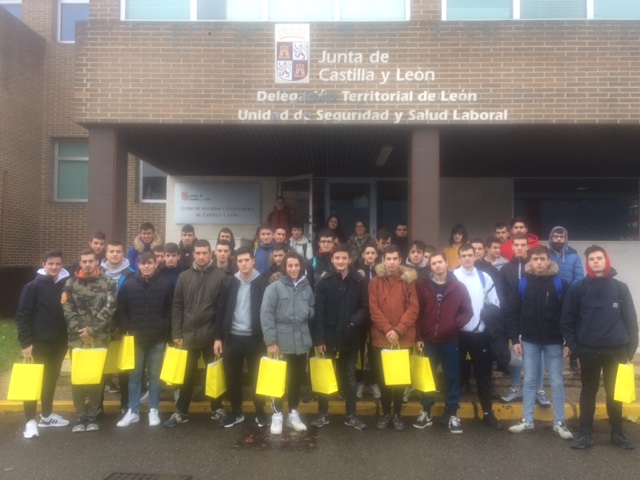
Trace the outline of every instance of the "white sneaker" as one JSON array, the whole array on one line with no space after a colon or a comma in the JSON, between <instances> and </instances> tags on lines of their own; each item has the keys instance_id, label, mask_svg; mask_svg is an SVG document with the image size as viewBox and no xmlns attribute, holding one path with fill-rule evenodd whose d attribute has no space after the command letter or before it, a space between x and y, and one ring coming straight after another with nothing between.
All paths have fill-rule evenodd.
<instances>
[{"instance_id":1,"label":"white sneaker","mask_svg":"<svg viewBox=\"0 0 640 480\"><path fill-rule=\"evenodd\" d=\"M370 386L370 390L372 395L374 399L378 399L381 398L381 392L379 387L378 384L371 384Z\"/></svg>"},{"instance_id":2,"label":"white sneaker","mask_svg":"<svg viewBox=\"0 0 640 480\"><path fill-rule=\"evenodd\" d=\"M149 391L147 390L142 396L139 401L140 404L149 404L150 402L149 395Z\"/></svg>"},{"instance_id":3,"label":"white sneaker","mask_svg":"<svg viewBox=\"0 0 640 480\"><path fill-rule=\"evenodd\" d=\"M358 383L357 385L356 392L356 396L359 400L360 399L363 397L364 389L364 383Z\"/></svg>"},{"instance_id":4,"label":"white sneaker","mask_svg":"<svg viewBox=\"0 0 640 480\"><path fill-rule=\"evenodd\" d=\"M140 417L138 413L133 413L130 408L125 415L117 424L118 427L125 427L130 425L133 423L139 422L140 418Z\"/></svg>"},{"instance_id":5,"label":"white sneaker","mask_svg":"<svg viewBox=\"0 0 640 480\"><path fill-rule=\"evenodd\" d=\"M38 428L37 424L35 420L31 420L26 423L25 429L23 433L24 437L28 439L39 436Z\"/></svg>"},{"instance_id":6,"label":"white sneaker","mask_svg":"<svg viewBox=\"0 0 640 480\"><path fill-rule=\"evenodd\" d=\"M509 428L510 433L520 433L534 430L534 426L533 422L527 422L524 418L517 423Z\"/></svg>"},{"instance_id":7,"label":"white sneaker","mask_svg":"<svg viewBox=\"0 0 640 480\"><path fill-rule=\"evenodd\" d=\"M277 435L282 434L283 426L283 414L278 412L277 412L272 415L271 422L270 430L271 434Z\"/></svg>"},{"instance_id":8,"label":"white sneaker","mask_svg":"<svg viewBox=\"0 0 640 480\"><path fill-rule=\"evenodd\" d=\"M40 420L38 423L38 427L64 427L69 425L69 421L57 414L53 413L48 417L46 418L40 415Z\"/></svg>"},{"instance_id":9,"label":"white sneaker","mask_svg":"<svg viewBox=\"0 0 640 480\"><path fill-rule=\"evenodd\" d=\"M293 428L296 432L306 431L307 429L306 425L301 421L299 414L297 410L291 410L287 417L286 424L288 427Z\"/></svg>"},{"instance_id":10,"label":"white sneaker","mask_svg":"<svg viewBox=\"0 0 640 480\"><path fill-rule=\"evenodd\" d=\"M565 440L570 440L574 439L572 434L567 427L564 421L557 421L559 422L554 422L553 429L554 433L560 437Z\"/></svg>"},{"instance_id":11,"label":"white sneaker","mask_svg":"<svg viewBox=\"0 0 640 480\"><path fill-rule=\"evenodd\" d=\"M159 416L158 409L150 409L149 412L148 416L149 426L156 426L160 425L161 422Z\"/></svg>"}]
</instances>

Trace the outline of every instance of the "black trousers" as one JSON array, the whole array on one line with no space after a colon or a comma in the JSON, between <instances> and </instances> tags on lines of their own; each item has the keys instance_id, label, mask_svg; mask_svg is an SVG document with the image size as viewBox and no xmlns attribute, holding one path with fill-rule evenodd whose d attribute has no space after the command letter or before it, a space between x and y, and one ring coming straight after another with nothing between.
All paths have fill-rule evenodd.
<instances>
[{"instance_id":1,"label":"black trousers","mask_svg":"<svg viewBox=\"0 0 640 480\"><path fill-rule=\"evenodd\" d=\"M48 417L52 412L52 406L56 384L59 377L61 366L68 349L66 341L59 343L54 343L35 341L33 343L32 355L34 363L40 364L44 365L43 381L41 397L42 412L42 416ZM36 416L37 401L24 401L24 411L27 421L35 420Z\"/></svg>"},{"instance_id":2,"label":"black trousers","mask_svg":"<svg viewBox=\"0 0 640 480\"><path fill-rule=\"evenodd\" d=\"M404 401L403 399L404 391L404 386L386 386L384 379L384 374L382 364L382 359L381 354L382 348L373 347L373 360L376 365L377 381L381 394L381 403L383 414L389 414L400 415ZM392 403L393 405L393 412L392 409Z\"/></svg>"},{"instance_id":3,"label":"black trousers","mask_svg":"<svg viewBox=\"0 0 640 480\"><path fill-rule=\"evenodd\" d=\"M187 358L184 383L180 388L179 398L176 403L178 412L185 414L189 413L189 408L192 397L196 372L197 372L198 360L202 354L205 364L209 364L214 360L213 345L201 348L187 348ZM222 396L217 399L211 399L211 407L212 411L222 407Z\"/></svg>"},{"instance_id":4,"label":"black trousers","mask_svg":"<svg viewBox=\"0 0 640 480\"><path fill-rule=\"evenodd\" d=\"M606 407L610 425L613 432L622 432L622 404L613 399L617 372L619 363L627 363L627 356L625 348L610 353L588 352L578 353L578 358L580 362L582 387L580 395L580 421L581 433L589 433L593 424L595 411L596 397L600 384L600 375L602 371L606 396Z\"/></svg>"},{"instance_id":5,"label":"black trousers","mask_svg":"<svg viewBox=\"0 0 640 480\"><path fill-rule=\"evenodd\" d=\"M299 355L293 354L287 354L283 355L283 360L287 361L286 384L286 392L288 401L289 411L293 410L297 410L300 402L300 390L306 374L307 353ZM275 410L282 413L283 399L274 399Z\"/></svg>"},{"instance_id":6,"label":"black trousers","mask_svg":"<svg viewBox=\"0 0 640 480\"><path fill-rule=\"evenodd\" d=\"M245 359L247 363L249 376L251 385L254 391L254 402L256 414L264 412L265 399L261 396L255 395L255 391L260 361L260 359L266 352L264 341L260 337L256 337L235 335L229 335L224 344L223 353L223 362L227 386L227 395L231 405L231 410L233 414L240 414L242 410L243 393L242 392L242 376Z\"/></svg>"},{"instance_id":7,"label":"black trousers","mask_svg":"<svg viewBox=\"0 0 640 480\"><path fill-rule=\"evenodd\" d=\"M356 415L356 390L357 386L355 369L359 353L356 349L355 351L327 351L326 356L334 360L334 367L339 390L341 391L345 402L347 416ZM319 413L328 414L329 395L318 394L318 399Z\"/></svg>"},{"instance_id":8,"label":"black trousers","mask_svg":"<svg viewBox=\"0 0 640 480\"><path fill-rule=\"evenodd\" d=\"M492 386L492 362L489 345L489 337L483 332L469 332L459 331L459 340L460 364L463 365L466 357L466 353L469 352L472 366L477 385L478 396L483 412L488 413L492 411L492 400L491 396Z\"/></svg>"}]
</instances>

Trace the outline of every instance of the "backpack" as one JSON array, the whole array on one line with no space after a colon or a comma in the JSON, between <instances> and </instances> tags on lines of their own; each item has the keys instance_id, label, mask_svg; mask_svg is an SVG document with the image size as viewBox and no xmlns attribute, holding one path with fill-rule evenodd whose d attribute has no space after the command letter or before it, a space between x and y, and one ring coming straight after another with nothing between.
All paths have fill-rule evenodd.
<instances>
[{"instance_id":1,"label":"backpack","mask_svg":"<svg viewBox=\"0 0 640 480\"><path fill-rule=\"evenodd\" d=\"M554 284L559 301L563 294L563 289L562 282L559 276L555 274L554 279ZM527 276L521 278L519 282L519 288L518 286L520 296L523 302L525 298L525 290L527 282Z\"/></svg>"},{"instance_id":2,"label":"backpack","mask_svg":"<svg viewBox=\"0 0 640 480\"><path fill-rule=\"evenodd\" d=\"M495 282L490 289L485 292L484 304L480 314L480 320L485 326L485 332L489 340L489 349L492 361L496 362L498 370L502 372L509 372L509 364L511 355L509 350L505 319L502 311L500 307L487 301L487 295L495 286ZM484 277L484 272L478 271L483 290L486 288L486 281Z\"/></svg>"}]
</instances>

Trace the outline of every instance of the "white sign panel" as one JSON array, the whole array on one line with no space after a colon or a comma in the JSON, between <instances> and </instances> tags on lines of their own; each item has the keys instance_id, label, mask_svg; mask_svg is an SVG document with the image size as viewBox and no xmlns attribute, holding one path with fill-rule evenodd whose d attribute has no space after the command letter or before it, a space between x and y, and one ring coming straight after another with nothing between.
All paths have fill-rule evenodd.
<instances>
[{"instance_id":1,"label":"white sign panel","mask_svg":"<svg viewBox=\"0 0 640 480\"><path fill-rule=\"evenodd\" d=\"M175 183L175 224L231 224L235 225L256 224L261 223L261 187L259 183Z\"/></svg>"}]
</instances>

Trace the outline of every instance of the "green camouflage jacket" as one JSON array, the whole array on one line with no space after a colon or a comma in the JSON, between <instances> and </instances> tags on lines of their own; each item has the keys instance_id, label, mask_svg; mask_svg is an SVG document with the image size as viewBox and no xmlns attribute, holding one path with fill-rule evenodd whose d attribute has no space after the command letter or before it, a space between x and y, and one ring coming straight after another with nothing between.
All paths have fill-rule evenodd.
<instances>
[{"instance_id":1,"label":"green camouflage jacket","mask_svg":"<svg viewBox=\"0 0 640 480\"><path fill-rule=\"evenodd\" d=\"M68 345L73 348L82 347L84 343L79 337L77 332L79 328L87 327L89 332L95 339L94 347L105 347L110 343L112 320L116 307L116 282L104 275L101 270L98 276L90 277L75 276L68 281L64 288L61 301L68 328Z\"/></svg>"}]
</instances>

